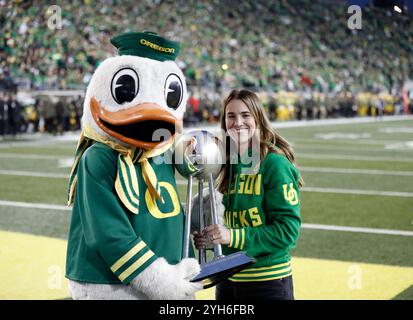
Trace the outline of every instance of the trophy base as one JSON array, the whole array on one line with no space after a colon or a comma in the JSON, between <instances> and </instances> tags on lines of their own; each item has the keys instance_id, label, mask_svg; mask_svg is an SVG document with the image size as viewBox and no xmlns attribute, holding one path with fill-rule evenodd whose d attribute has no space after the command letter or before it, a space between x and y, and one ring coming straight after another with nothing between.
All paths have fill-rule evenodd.
<instances>
[{"instance_id":1,"label":"trophy base","mask_svg":"<svg viewBox=\"0 0 413 320\"><path fill-rule=\"evenodd\" d=\"M257 261L253 258L248 257L245 253L241 251L225 256L221 256L210 262L205 263L201 265L201 270L199 274L189 281L195 282L207 279L207 283L204 285L204 289L209 288L215 285L221 281L235 274L256 262Z\"/></svg>"}]
</instances>

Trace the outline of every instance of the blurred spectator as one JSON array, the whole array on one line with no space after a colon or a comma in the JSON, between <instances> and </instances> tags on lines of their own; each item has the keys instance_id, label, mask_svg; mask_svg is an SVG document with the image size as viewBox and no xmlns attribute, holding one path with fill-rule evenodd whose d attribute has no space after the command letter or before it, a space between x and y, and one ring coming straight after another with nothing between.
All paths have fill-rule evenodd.
<instances>
[{"instance_id":1,"label":"blurred spectator","mask_svg":"<svg viewBox=\"0 0 413 320\"><path fill-rule=\"evenodd\" d=\"M57 132L57 125L56 127L57 121L56 123L57 112L54 104L51 97L47 96L46 96L43 101L43 107L44 127L45 131L49 133L56 134Z\"/></svg>"},{"instance_id":2,"label":"blurred spectator","mask_svg":"<svg viewBox=\"0 0 413 320\"><path fill-rule=\"evenodd\" d=\"M8 121L7 128L7 132L5 133L12 135L14 138L16 135L20 130L21 107L21 104L17 101L15 92L10 92L8 98L6 102L7 110L8 116L7 114Z\"/></svg>"},{"instance_id":3,"label":"blurred spectator","mask_svg":"<svg viewBox=\"0 0 413 320\"><path fill-rule=\"evenodd\" d=\"M409 95L409 113L412 114L413 114L413 90L410 90L408 97Z\"/></svg>"},{"instance_id":4,"label":"blurred spectator","mask_svg":"<svg viewBox=\"0 0 413 320\"><path fill-rule=\"evenodd\" d=\"M4 137L6 133L7 127L8 118L7 105L5 99L5 92L1 90L0 91L0 134Z\"/></svg>"},{"instance_id":5,"label":"blurred spectator","mask_svg":"<svg viewBox=\"0 0 413 320\"><path fill-rule=\"evenodd\" d=\"M33 105L28 105L25 110L26 112L27 124L27 128L26 132L29 133L33 133L38 131L39 121L38 107L39 103L39 99L36 99Z\"/></svg>"},{"instance_id":6,"label":"blurred spectator","mask_svg":"<svg viewBox=\"0 0 413 320\"><path fill-rule=\"evenodd\" d=\"M61 97L54 105L55 112L53 121L54 133L62 134L64 129L65 129L65 125L64 120L65 122L65 117L66 111L64 110L68 107L65 102L66 102L66 98L65 97Z\"/></svg>"}]
</instances>

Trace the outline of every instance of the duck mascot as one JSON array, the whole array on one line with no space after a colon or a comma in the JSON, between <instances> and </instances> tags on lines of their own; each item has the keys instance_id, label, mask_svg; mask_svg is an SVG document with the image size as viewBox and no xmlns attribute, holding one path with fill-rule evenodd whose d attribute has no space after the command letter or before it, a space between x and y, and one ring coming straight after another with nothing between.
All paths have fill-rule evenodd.
<instances>
[{"instance_id":1,"label":"duck mascot","mask_svg":"<svg viewBox=\"0 0 413 320\"><path fill-rule=\"evenodd\" d=\"M175 137L182 129L183 115L186 107L187 91L183 73L174 61L180 50L179 43L165 39L152 32L130 32L112 38L111 42L118 50L118 56L108 58L101 63L93 75L86 92L82 122L82 131L70 177L68 191L68 204L73 206L68 241L66 264L66 276L69 280L69 289L73 299L194 299L196 291L203 288L202 282L189 282L201 269L195 258L182 258L183 244L184 214L177 192L174 170L170 156Z\"/></svg>"}]
</instances>

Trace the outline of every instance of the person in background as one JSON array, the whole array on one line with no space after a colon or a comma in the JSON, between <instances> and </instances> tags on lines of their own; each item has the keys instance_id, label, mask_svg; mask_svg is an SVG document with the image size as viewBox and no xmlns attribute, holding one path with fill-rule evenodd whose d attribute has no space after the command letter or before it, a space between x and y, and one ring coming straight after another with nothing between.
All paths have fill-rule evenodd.
<instances>
[{"instance_id":1,"label":"person in background","mask_svg":"<svg viewBox=\"0 0 413 320\"><path fill-rule=\"evenodd\" d=\"M20 124L20 120L21 104L17 101L17 97L15 92L11 92L10 91L9 96L7 103L8 119L8 131L7 133L12 135L14 138L18 132L19 134Z\"/></svg>"}]
</instances>

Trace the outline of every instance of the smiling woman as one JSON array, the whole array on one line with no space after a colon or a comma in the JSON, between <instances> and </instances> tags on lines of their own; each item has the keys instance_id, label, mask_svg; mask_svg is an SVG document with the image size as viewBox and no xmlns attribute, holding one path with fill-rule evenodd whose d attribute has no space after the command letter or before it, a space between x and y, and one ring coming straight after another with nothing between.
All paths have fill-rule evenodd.
<instances>
[{"instance_id":1,"label":"smiling woman","mask_svg":"<svg viewBox=\"0 0 413 320\"><path fill-rule=\"evenodd\" d=\"M301 222L300 211L300 195L299 190L302 185L300 174L294 163L295 158L294 153L287 141L275 132L270 123L256 94L248 90L232 90L224 101L221 119L221 127L226 134L226 162L219 178L217 188L223 195L224 212L220 212L224 219L224 224L216 224L206 227L201 234L195 234L195 244L197 248L203 247L208 237L213 244L221 244L224 255L244 251L250 257L255 258L257 262L218 284L216 291L216 300L260 299L290 300L294 298L290 249L294 247L299 235Z\"/></svg>"},{"instance_id":2,"label":"smiling woman","mask_svg":"<svg viewBox=\"0 0 413 320\"><path fill-rule=\"evenodd\" d=\"M256 124L254 118L246 104L242 100L234 99L229 102L226 107L225 120L228 134L235 142L239 150L240 154L244 153L244 152L248 147L250 139L252 139L256 128Z\"/></svg>"}]
</instances>

